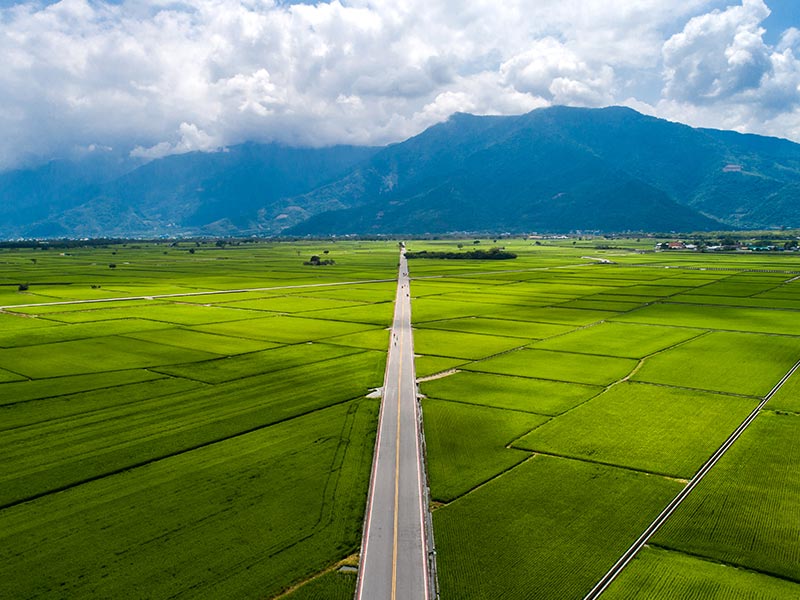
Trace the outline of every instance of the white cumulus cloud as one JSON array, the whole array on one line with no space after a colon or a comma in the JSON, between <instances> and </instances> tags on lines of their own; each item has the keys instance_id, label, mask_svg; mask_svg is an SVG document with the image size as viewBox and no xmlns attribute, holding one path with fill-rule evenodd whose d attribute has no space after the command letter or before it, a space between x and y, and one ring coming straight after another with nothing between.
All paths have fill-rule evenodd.
<instances>
[{"instance_id":1,"label":"white cumulus cloud","mask_svg":"<svg viewBox=\"0 0 800 600\"><path fill-rule=\"evenodd\" d=\"M470 0L342 0L303 4L264 0L120 0L64 0L48 5L39 0L24 1L0 12L0 169L70 153L79 148L109 146L146 159L194 150L209 151L248 140L319 146L337 143L380 144L401 140L458 111L486 114L515 114L550 104L593 106L624 103L667 116L682 114L700 124L716 123L754 131L774 132L780 124L797 139L798 31L790 28L773 48L764 41L763 24L770 0L730 0L731 6L718 10L725 0L685 0L677 4L660 0Z\"/></svg>"},{"instance_id":2,"label":"white cumulus cloud","mask_svg":"<svg viewBox=\"0 0 800 600\"><path fill-rule=\"evenodd\" d=\"M785 137L800 141L800 61L796 55L800 35L794 27L783 32L777 45L773 46L765 42L763 22L771 13L765 0L743 0L740 4L691 18L683 29L668 39L663 47L665 87L663 97L654 108L657 114L703 126L718 127Z\"/></svg>"}]
</instances>

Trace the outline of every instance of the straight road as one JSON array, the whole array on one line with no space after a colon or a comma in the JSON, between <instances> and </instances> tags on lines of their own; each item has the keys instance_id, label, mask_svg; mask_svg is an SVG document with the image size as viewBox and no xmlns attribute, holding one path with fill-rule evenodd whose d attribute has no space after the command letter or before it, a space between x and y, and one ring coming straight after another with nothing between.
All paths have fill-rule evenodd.
<instances>
[{"instance_id":1,"label":"straight road","mask_svg":"<svg viewBox=\"0 0 800 600\"><path fill-rule=\"evenodd\" d=\"M380 418L363 535L356 600L426 600L430 597L428 553L425 523L427 498L420 439L420 422L414 366L410 311L410 295L407 266L404 247L401 251L395 310L383 390Z\"/></svg>"}]
</instances>

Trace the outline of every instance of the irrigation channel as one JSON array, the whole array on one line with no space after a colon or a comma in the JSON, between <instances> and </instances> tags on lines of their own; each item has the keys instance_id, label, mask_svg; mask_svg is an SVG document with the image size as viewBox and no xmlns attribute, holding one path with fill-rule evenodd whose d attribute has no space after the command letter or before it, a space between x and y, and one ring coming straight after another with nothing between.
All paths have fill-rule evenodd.
<instances>
[{"instance_id":1,"label":"irrigation channel","mask_svg":"<svg viewBox=\"0 0 800 600\"><path fill-rule=\"evenodd\" d=\"M422 436L421 415L415 376L411 316L410 292L405 248L401 247L395 309L383 389L379 422L362 540L356 600L425 600L437 598L436 571L424 460L424 440Z\"/></svg>"}]
</instances>

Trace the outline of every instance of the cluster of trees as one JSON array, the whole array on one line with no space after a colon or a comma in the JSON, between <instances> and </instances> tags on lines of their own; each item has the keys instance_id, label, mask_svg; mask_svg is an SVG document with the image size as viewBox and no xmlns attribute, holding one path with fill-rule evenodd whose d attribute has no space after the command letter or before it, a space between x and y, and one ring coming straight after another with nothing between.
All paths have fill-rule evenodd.
<instances>
[{"instance_id":1,"label":"cluster of trees","mask_svg":"<svg viewBox=\"0 0 800 600\"><path fill-rule=\"evenodd\" d=\"M336 260L330 259L322 259L317 255L312 255L310 259L302 264L309 266L315 266L334 265Z\"/></svg>"},{"instance_id":2,"label":"cluster of trees","mask_svg":"<svg viewBox=\"0 0 800 600\"><path fill-rule=\"evenodd\" d=\"M405 256L409 259L420 258L445 259L462 259L485 260L496 260L515 259L518 255L500 248L492 248L488 250L476 250L464 252L449 252L431 251L407 252Z\"/></svg>"}]
</instances>

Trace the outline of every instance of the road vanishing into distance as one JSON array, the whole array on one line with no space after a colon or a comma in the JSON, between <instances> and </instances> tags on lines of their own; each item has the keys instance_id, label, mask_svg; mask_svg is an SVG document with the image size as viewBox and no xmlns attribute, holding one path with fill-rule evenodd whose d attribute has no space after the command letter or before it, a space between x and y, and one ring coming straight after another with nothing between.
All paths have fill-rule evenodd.
<instances>
[{"instance_id":1,"label":"road vanishing into distance","mask_svg":"<svg viewBox=\"0 0 800 600\"><path fill-rule=\"evenodd\" d=\"M420 415L415 377L410 307L411 307L407 264L403 249L401 253L394 316L382 397L380 416L362 543L356 600L426 600L431 597L428 542L426 529L427 495L421 444Z\"/></svg>"}]
</instances>

